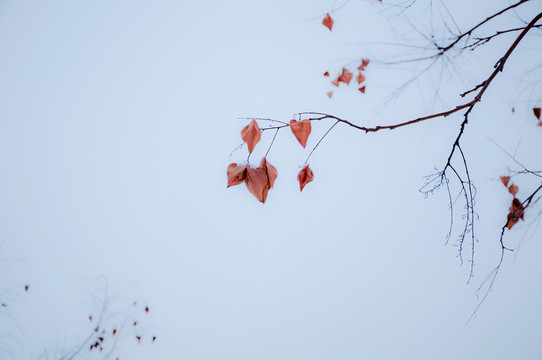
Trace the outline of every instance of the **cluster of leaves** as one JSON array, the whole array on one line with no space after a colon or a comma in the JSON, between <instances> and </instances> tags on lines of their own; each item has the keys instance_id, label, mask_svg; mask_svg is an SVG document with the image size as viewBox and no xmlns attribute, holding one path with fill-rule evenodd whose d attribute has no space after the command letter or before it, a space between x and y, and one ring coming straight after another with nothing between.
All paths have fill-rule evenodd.
<instances>
[{"instance_id":1,"label":"cluster of leaves","mask_svg":"<svg viewBox=\"0 0 542 360\"><path fill-rule=\"evenodd\" d=\"M507 218L507 227L509 230L520 220L518 219L524 220L524 208L520 200L516 199L516 195L519 190L518 186L511 183L509 187L510 176L501 176L500 178L503 185L507 188L509 192L513 197L512 203Z\"/></svg>"},{"instance_id":2,"label":"cluster of leaves","mask_svg":"<svg viewBox=\"0 0 542 360\"><path fill-rule=\"evenodd\" d=\"M259 168L252 168L249 163L245 165L239 165L236 163L231 163L227 169L227 187L238 185L244 182L247 188L260 202L265 203L268 192L273 186L278 175L278 171L273 165L268 162L266 157L262 157ZM252 119L249 124L242 129L241 134L242 140L247 144L250 155L261 138L262 131L255 119ZM304 149L311 131L311 124L310 120L306 120L300 121L292 120L283 126L289 126L294 135ZM299 182L300 192L310 182L314 179L314 174L307 163L298 174L297 178Z\"/></svg>"},{"instance_id":3,"label":"cluster of leaves","mask_svg":"<svg viewBox=\"0 0 542 360\"><path fill-rule=\"evenodd\" d=\"M343 67L341 72L335 79L331 81L331 84L338 87L341 82L349 85L353 77L353 72L349 71L347 68ZM366 78L362 71L365 71L371 59L362 58L361 63L357 68L358 72L356 79L358 86L365 82ZM362 93L365 93L366 89L365 85L362 86L357 89ZM333 91L328 91L327 95L330 99L333 95ZM328 77L330 76L327 70L322 76Z\"/></svg>"}]
</instances>

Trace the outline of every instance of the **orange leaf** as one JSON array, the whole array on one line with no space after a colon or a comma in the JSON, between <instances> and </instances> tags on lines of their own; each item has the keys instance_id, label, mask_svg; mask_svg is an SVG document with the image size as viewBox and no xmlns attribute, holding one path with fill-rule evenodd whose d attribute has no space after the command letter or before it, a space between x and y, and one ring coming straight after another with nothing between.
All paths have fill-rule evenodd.
<instances>
[{"instance_id":1,"label":"orange leaf","mask_svg":"<svg viewBox=\"0 0 542 360\"><path fill-rule=\"evenodd\" d=\"M357 70L364 71L368 65L370 61L370 59L367 59L363 58L362 61L361 65L357 68L359 69Z\"/></svg>"},{"instance_id":2,"label":"orange leaf","mask_svg":"<svg viewBox=\"0 0 542 360\"><path fill-rule=\"evenodd\" d=\"M540 120L541 114L541 108L539 107L535 108L533 108L533 112L537 119Z\"/></svg>"},{"instance_id":3,"label":"orange leaf","mask_svg":"<svg viewBox=\"0 0 542 360\"><path fill-rule=\"evenodd\" d=\"M510 178L509 176L501 176L500 178L505 187L508 187L508 185Z\"/></svg>"},{"instance_id":4,"label":"orange leaf","mask_svg":"<svg viewBox=\"0 0 542 360\"><path fill-rule=\"evenodd\" d=\"M521 202L516 198L514 198L510 207L508 217L508 228L509 230L520 220L518 219L524 220L524 208Z\"/></svg>"},{"instance_id":5,"label":"orange leaf","mask_svg":"<svg viewBox=\"0 0 542 360\"><path fill-rule=\"evenodd\" d=\"M360 84L365 81L366 78L365 77L361 72L359 72L356 78L356 82L357 80L358 84Z\"/></svg>"},{"instance_id":6,"label":"orange leaf","mask_svg":"<svg viewBox=\"0 0 542 360\"><path fill-rule=\"evenodd\" d=\"M330 99L331 97L332 99L333 91L329 91L328 93L327 91L327 95Z\"/></svg>"},{"instance_id":7,"label":"orange leaf","mask_svg":"<svg viewBox=\"0 0 542 360\"><path fill-rule=\"evenodd\" d=\"M234 186L240 184L245 181L246 175L246 171L247 167L246 165L240 166L239 166L235 163L233 163L228 166L227 171L227 187Z\"/></svg>"},{"instance_id":8,"label":"orange leaf","mask_svg":"<svg viewBox=\"0 0 542 360\"><path fill-rule=\"evenodd\" d=\"M252 152L256 144L260 141L261 137L261 132L259 127L256 121L253 118L250 123L242 129L241 134L242 139L247 143L249 153Z\"/></svg>"},{"instance_id":9,"label":"orange leaf","mask_svg":"<svg viewBox=\"0 0 542 360\"><path fill-rule=\"evenodd\" d=\"M311 132L311 125L310 120L307 119L299 122L295 120L291 120L290 123L290 127L293 133L299 142L303 147L304 149L306 146L307 140Z\"/></svg>"},{"instance_id":10,"label":"orange leaf","mask_svg":"<svg viewBox=\"0 0 542 360\"><path fill-rule=\"evenodd\" d=\"M264 169L261 168L255 169L251 167L247 167L247 176L245 182L247 188L260 202L265 203L267 195L269 189L268 185L269 181Z\"/></svg>"},{"instance_id":11,"label":"orange leaf","mask_svg":"<svg viewBox=\"0 0 542 360\"><path fill-rule=\"evenodd\" d=\"M310 169L308 164L306 164L298 174L297 178L299 182L300 187L300 191L302 191L305 186L306 185L310 182L313 181L314 177L313 171Z\"/></svg>"},{"instance_id":12,"label":"orange leaf","mask_svg":"<svg viewBox=\"0 0 542 360\"><path fill-rule=\"evenodd\" d=\"M271 164L267 161L265 157L261 160L260 166L264 171L267 177L267 185L269 189L273 188L274 183L278 175L277 169Z\"/></svg>"},{"instance_id":13,"label":"orange leaf","mask_svg":"<svg viewBox=\"0 0 542 360\"><path fill-rule=\"evenodd\" d=\"M358 89L361 93L365 93L365 88L367 87L363 86Z\"/></svg>"},{"instance_id":14,"label":"orange leaf","mask_svg":"<svg viewBox=\"0 0 542 360\"><path fill-rule=\"evenodd\" d=\"M347 84L347 86L353 77L353 74L350 72L345 68L343 68L341 75L337 78L338 82L343 82Z\"/></svg>"},{"instance_id":15,"label":"orange leaf","mask_svg":"<svg viewBox=\"0 0 542 360\"><path fill-rule=\"evenodd\" d=\"M325 77L329 77L329 75L330 77L329 72L326 71L323 75Z\"/></svg>"},{"instance_id":16,"label":"orange leaf","mask_svg":"<svg viewBox=\"0 0 542 360\"><path fill-rule=\"evenodd\" d=\"M328 28L331 32L334 22L334 21L330 16L328 12L321 23Z\"/></svg>"},{"instance_id":17,"label":"orange leaf","mask_svg":"<svg viewBox=\"0 0 542 360\"><path fill-rule=\"evenodd\" d=\"M338 78L332 81L331 82L332 84L338 87L339 85L339 80Z\"/></svg>"},{"instance_id":18,"label":"orange leaf","mask_svg":"<svg viewBox=\"0 0 542 360\"><path fill-rule=\"evenodd\" d=\"M512 184L509 188L509 192L515 197L515 196L517 193L519 189L517 185Z\"/></svg>"}]
</instances>

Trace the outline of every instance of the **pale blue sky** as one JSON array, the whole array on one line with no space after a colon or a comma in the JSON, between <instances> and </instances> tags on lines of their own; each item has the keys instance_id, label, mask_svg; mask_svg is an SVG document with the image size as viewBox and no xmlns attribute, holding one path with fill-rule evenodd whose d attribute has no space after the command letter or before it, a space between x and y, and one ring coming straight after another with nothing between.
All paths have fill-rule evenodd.
<instances>
[{"instance_id":1,"label":"pale blue sky","mask_svg":"<svg viewBox=\"0 0 542 360\"><path fill-rule=\"evenodd\" d=\"M498 235L511 199L498 179L512 163L486 136L513 152L527 165L539 169L540 131L529 113L534 95L522 95L514 86L540 53L538 38L527 39L522 55L514 56L474 111L463 142L478 190L477 210L479 214L476 277L467 287L468 265L460 266L456 246L444 246L449 223L446 191L426 199L418 192L425 176L445 163L462 115L390 132L365 135L342 126L333 130L310 159L315 178L300 195L295 174L329 124L315 124L305 151L290 133L281 131L268 157L280 174L265 206L257 202L243 185L226 190L226 165L246 159L245 149L228 156L241 142L240 131L248 122L237 117L270 117L287 121L298 111L326 111L366 125L387 124L416 117L458 103L458 94L486 77L513 37L504 38L497 46L453 61L461 72L452 72L439 99L434 97L430 78L413 85L404 95L381 106L386 96L413 72L394 72L375 61L367 69L367 93L363 95L340 88L330 101L325 94L330 88L322 73L362 57L374 58L390 49L364 44L411 36L405 24L388 16L389 5L371 1L353 1L336 13L333 33L322 26L319 19L333 8L333 1L112 1L0 1L0 253L10 271L1 278L6 287L31 283L29 294L10 295L9 314L0 318L0 333L17 359L35 359L47 348L50 355L78 343L89 332L88 314L94 310L88 290L101 285L100 275L107 278L114 304L135 299L152 307L145 324L148 334L158 334L157 343L137 345L131 340L120 345L121 359L438 359L539 359L542 355L542 303L540 231L527 232L533 213L506 237L511 247L522 249L506 259L494 289L475 320L464 326L477 303L474 290L499 259ZM493 7L500 10L508 1L470 1L465 15L463 1L447 5L463 31ZM271 134L265 133L253 156L256 165L266 150ZM520 198L533 183L519 178ZM540 11L539 1L522 14L527 18Z\"/></svg>"}]
</instances>

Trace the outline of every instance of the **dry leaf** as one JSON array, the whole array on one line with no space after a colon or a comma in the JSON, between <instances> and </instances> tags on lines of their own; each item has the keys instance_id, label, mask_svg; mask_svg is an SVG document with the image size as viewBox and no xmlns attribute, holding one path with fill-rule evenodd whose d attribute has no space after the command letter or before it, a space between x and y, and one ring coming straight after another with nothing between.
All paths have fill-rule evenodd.
<instances>
[{"instance_id":1,"label":"dry leaf","mask_svg":"<svg viewBox=\"0 0 542 360\"><path fill-rule=\"evenodd\" d=\"M261 137L261 132L259 127L256 121L253 118L250 123L242 129L241 134L242 139L247 143L249 153L252 152L256 144L260 141Z\"/></svg>"},{"instance_id":2,"label":"dry leaf","mask_svg":"<svg viewBox=\"0 0 542 360\"><path fill-rule=\"evenodd\" d=\"M278 171L277 170L273 165L269 163L265 157L261 160L260 166L264 171L267 177L267 185L269 189L273 188L274 183L278 175Z\"/></svg>"},{"instance_id":3,"label":"dry leaf","mask_svg":"<svg viewBox=\"0 0 542 360\"><path fill-rule=\"evenodd\" d=\"M359 72L356 78L357 83L360 84L365 81L366 78L365 77L361 72Z\"/></svg>"},{"instance_id":4,"label":"dry leaf","mask_svg":"<svg viewBox=\"0 0 542 360\"><path fill-rule=\"evenodd\" d=\"M533 108L533 112L537 119L540 120L541 114L541 108L539 107L535 108Z\"/></svg>"},{"instance_id":5,"label":"dry leaf","mask_svg":"<svg viewBox=\"0 0 542 360\"><path fill-rule=\"evenodd\" d=\"M228 187L240 184L244 182L246 177L246 172L247 166L245 166L247 165L239 166L235 163L233 163L228 166L227 171L227 187Z\"/></svg>"},{"instance_id":6,"label":"dry leaf","mask_svg":"<svg viewBox=\"0 0 542 360\"><path fill-rule=\"evenodd\" d=\"M321 23L328 28L331 32L334 22L334 21L330 16L328 12Z\"/></svg>"},{"instance_id":7,"label":"dry leaf","mask_svg":"<svg viewBox=\"0 0 542 360\"><path fill-rule=\"evenodd\" d=\"M508 185L510 178L509 176L501 176L500 178L502 183L503 183L505 187L508 187Z\"/></svg>"},{"instance_id":8,"label":"dry leaf","mask_svg":"<svg viewBox=\"0 0 542 360\"><path fill-rule=\"evenodd\" d=\"M341 75L337 78L338 82L343 82L347 84L347 86L353 77L353 74L350 72L345 68L343 68Z\"/></svg>"},{"instance_id":9,"label":"dry leaf","mask_svg":"<svg viewBox=\"0 0 542 360\"><path fill-rule=\"evenodd\" d=\"M515 198L515 196L517 193L519 189L517 185L512 184L509 188L509 190L510 194L512 194Z\"/></svg>"},{"instance_id":10,"label":"dry leaf","mask_svg":"<svg viewBox=\"0 0 542 360\"><path fill-rule=\"evenodd\" d=\"M522 203L516 198L514 198L510 207L508 217L508 228L509 230L520 220L518 219L524 220L524 209Z\"/></svg>"},{"instance_id":11,"label":"dry leaf","mask_svg":"<svg viewBox=\"0 0 542 360\"><path fill-rule=\"evenodd\" d=\"M245 182L247 188L260 202L265 203L267 195L269 189L268 185L269 181L264 169L260 168L256 169L249 167L247 169L247 176Z\"/></svg>"},{"instance_id":12,"label":"dry leaf","mask_svg":"<svg viewBox=\"0 0 542 360\"><path fill-rule=\"evenodd\" d=\"M310 120L307 119L302 121L291 120L289 124L292 131L295 136L299 142L303 147L304 149L306 146L307 140L311 132L311 125Z\"/></svg>"},{"instance_id":13,"label":"dry leaf","mask_svg":"<svg viewBox=\"0 0 542 360\"><path fill-rule=\"evenodd\" d=\"M310 182L313 181L314 177L313 171L310 169L308 164L306 164L298 174L297 178L299 182L300 187L300 191L302 191L305 186L306 185Z\"/></svg>"}]
</instances>

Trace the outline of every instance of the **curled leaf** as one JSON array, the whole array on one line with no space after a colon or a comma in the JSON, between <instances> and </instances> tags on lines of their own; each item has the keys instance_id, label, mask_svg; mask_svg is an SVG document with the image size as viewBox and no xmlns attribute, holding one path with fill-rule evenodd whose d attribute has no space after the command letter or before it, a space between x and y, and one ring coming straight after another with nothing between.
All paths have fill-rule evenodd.
<instances>
[{"instance_id":1,"label":"curled leaf","mask_svg":"<svg viewBox=\"0 0 542 360\"><path fill-rule=\"evenodd\" d=\"M261 137L261 132L259 127L256 121L253 118L250 123L242 129L241 134L242 139L247 143L249 153L252 152L256 144L260 141Z\"/></svg>"},{"instance_id":2,"label":"curled leaf","mask_svg":"<svg viewBox=\"0 0 542 360\"><path fill-rule=\"evenodd\" d=\"M269 163L265 157L261 160L260 166L264 171L267 177L267 184L269 189L273 188L274 183L278 175L277 169L271 164Z\"/></svg>"},{"instance_id":3,"label":"curled leaf","mask_svg":"<svg viewBox=\"0 0 542 360\"><path fill-rule=\"evenodd\" d=\"M245 182L247 188L260 202L265 203L267 195L269 188L269 181L266 173L264 169L260 168L255 169L251 167L247 167L247 176Z\"/></svg>"},{"instance_id":4,"label":"curled leaf","mask_svg":"<svg viewBox=\"0 0 542 360\"><path fill-rule=\"evenodd\" d=\"M533 108L533 112L535 116L538 120L540 120L541 114L541 108L539 107L535 107L537 108Z\"/></svg>"},{"instance_id":5,"label":"curled leaf","mask_svg":"<svg viewBox=\"0 0 542 360\"><path fill-rule=\"evenodd\" d=\"M508 185L510 178L509 176L501 176L500 178L502 183L503 183L505 187L508 187Z\"/></svg>"},{"instance_id":6,"label":"curled leaf","mask_svg":"<svg viewBox=\"0 0 542 360\"><path fill-rule=\"evenodd\" d=\"M366 78L365 77L361 72L359 72L356 78L357 83L360 84L365 81Z\"/></svg>"},{"instance_id":7,"label":"curled leaf","mask_svg":"<svg viewBox=\"0 0 542 360\"><path fill-rule=\"evenodd\" d=\"M310 120L306 119L302 121L291 120L289 124L292 131L295 136L299 142L303 147L304 149L306 146L307 140L311 132L311 125Z\"/></svg>"},{"instance_id":8,"label":"curled leaf","mask_svg":"<svg viewBox=\"0 0 542 360\"><path fill-rule=\"evenodd\" d=\"M507 226L509 230L520 220L518 219L524 220L524 208L520 200L516 198L514 198L510 207L508 217L508 224Z\"/></svg>"},{"instance_id":9,"label":"curled leaf","mask_svg":"<svg viewBox=\"0 0 542 360\"><path fill-rule=\"evenodd\" d=\"M515 198L515 196L517 193L519 189L517 185L512 184L508 189L511 195L512 194Z\"/></svg>"},{"instance_id":10,"label":"curled leaf","mask_svg":"<svg viewBox=\"0 0 542 360\"><path fill-rule=\"evenodd\" d=\"M245 181L246 175L246 171L247 167L246 165L240 166L239 166L235 163L233 163L228 166L227 171L227 187L228 187L240 184Z\"/></svg>"},{"instance_id":11,"label":"curled leaf","mask_svg":"<svg viewBox=\"0 0 542 360\"><path fill-rule=\"evenodd\" d=\"M300 191L302 191L305 186L306 185L310 182L313 181L314 177L313 171L310 169L308 164L306 164L298 174L297 178L299 182L300 187Z\"/></svg>"},{"instance_id":12,"label":"curled leaf","mask_svg":"<svg viewBox=\"0 0 542 360\"><path fill-rule=\"evenodd\" d=\"M334 21L330 16L328 12L321 23L331 31L334 23Z\"/></svg>"},{"instance_id":13,"label":"curled leaf","mask_svg":"<svg viewBox=\"0 0 542 360\"><path fill-rule=\"evenodd\" d=\"M347 86L353 77L353 74L350 72L345 68L343 68L342 71L341 75L337 78L338 82L343 82L347 84Z\"/></svg>"}]
</instances>

